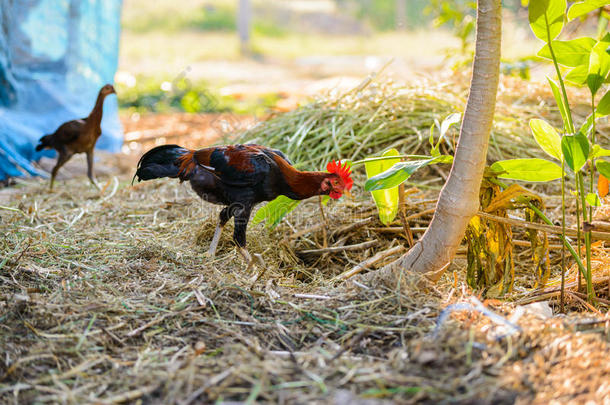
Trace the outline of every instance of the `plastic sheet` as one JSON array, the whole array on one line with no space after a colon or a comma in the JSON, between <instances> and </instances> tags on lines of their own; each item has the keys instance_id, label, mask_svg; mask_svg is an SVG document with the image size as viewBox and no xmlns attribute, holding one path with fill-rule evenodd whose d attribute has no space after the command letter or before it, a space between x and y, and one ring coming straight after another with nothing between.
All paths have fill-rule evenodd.
<instances>
[{"instance_id":1,"label":"plastic sheet","mask_svg":"<svg viewBox=\"0 0 610 405\"><path fill-rule=\"evenodd\" d=\"M69 120L86 117L94 105L99 89L106 83L112 83L118 61L121 0L0 0L0 180L8 177L30 175L46 175L30 164L44 155L53 156L55 151L35 152L35 146L42 135L52 133L62 123ZM96 147L112 151L120 150L123 140L116 97L112 95L105 100L101 135Z\"/></svg>"}]
</instances>

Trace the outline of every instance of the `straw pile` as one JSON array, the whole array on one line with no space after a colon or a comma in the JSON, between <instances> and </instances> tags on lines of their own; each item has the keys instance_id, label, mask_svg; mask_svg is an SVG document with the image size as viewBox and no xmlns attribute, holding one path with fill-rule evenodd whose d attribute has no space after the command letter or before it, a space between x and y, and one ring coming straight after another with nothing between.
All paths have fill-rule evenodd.
<instances>
[{"instance_id":1,"label":"straw pile","mask_svg":"<svg viewBox=\"0 0 610 405\"><path fill-rule=\"evenodd\" d=\"M328 160L340 158L354 160L361 159L389 148L397 148L402 154L428 154L430 149L428 141L432 125L454 112L462 112L466 102L469 77L452 72L452 78L432 79L423 78L408 85L397 83L383 76L365 79L359 87L344 94L329 93L293 111L275 116L244 132L237 140L243 143L250 142L263 144L284 151L299 168L311 169L323 167ZM491 135L488 159L492 161L516 157L522 158L539 157L543 154L531 135L528 124L531 118L543 118L560 127L561 119L550 91L543 84L524 82L517 78L503 77L499 91L494 128ZM577 103L574 109L575 122L582 122L588 113L586 92L570 88L571 99ZM442 145L442 153L452 153L456 142L457 128L450 132L446 143ZM607 121L598 127L599 135L598 140L602 145L610 143L610 133Z\"/></svg>"}]
</instances>

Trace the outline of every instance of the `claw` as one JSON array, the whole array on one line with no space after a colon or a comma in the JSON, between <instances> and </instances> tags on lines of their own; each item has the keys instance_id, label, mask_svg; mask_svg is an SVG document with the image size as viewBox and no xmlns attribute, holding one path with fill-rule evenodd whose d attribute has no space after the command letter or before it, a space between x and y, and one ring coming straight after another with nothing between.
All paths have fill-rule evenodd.
<instances>
[{"instance_id":1,"label":"claw","mask_svg":"<svg viewBox=\"0 0 610 405\"><path fill-rule=\"evenodd\" d=\"M252 267L254 264L252 257L246 249L238 246L238 250L246 262L247 263L246 272L249 272Z\"/></svg>"},{"instance_id":2,"label":"claw","mask_svg":"<svg viewBox=\"0 0 610 405\"><path fill-rule=\"evenodd\" d=\"M256 259L257 263L261 270L257 273L250 279L250 283L253 284L257 282L265 273L267 269L267 267L261 254L253 254L254 258Z\"/></svg>"}]
</instances>

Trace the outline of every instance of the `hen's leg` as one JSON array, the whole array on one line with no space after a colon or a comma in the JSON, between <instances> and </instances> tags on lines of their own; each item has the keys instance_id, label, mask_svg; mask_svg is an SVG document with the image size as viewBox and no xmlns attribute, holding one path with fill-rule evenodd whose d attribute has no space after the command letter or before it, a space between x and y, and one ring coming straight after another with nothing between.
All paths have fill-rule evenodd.
<instances>
[{"instance_id":1,"label":"hen's leg","mask_svg":"<svg viewBox=\"0 0 610 405\"><path fill-rule=\"evenodd\" d=\"M71 154L67 153L63 148L62 150L58 150L58 158L56 164L52 170L49 190L52 191L55 178L59 169L70 159L71 155Z\"/></svg>"},{"instance_id":2,"label":"hen's leg","mask_svg":"<svg viewBox=\"0 0 610 405\"><path fill-rule=\"evenodd\" d=\"M230 211L228 206L220 212L218 225L215 230L214 235L207 254L210 257L214 257L219 241L223 229L226 224L230 218Z\"/></svg>"},{"instance_id":3,"label":"hen's leg","mask_svg":"<svg viewBox=\"0 0 610 405\"><path fill-rule=\"evenodd\" d=\"M100 190L100 188L95 179L93 175L93 158L94 158L93 154L93 150L86 152L88 169L87 174L88 177L91 183L99 190Z\"/></svg>"}]
</instances>

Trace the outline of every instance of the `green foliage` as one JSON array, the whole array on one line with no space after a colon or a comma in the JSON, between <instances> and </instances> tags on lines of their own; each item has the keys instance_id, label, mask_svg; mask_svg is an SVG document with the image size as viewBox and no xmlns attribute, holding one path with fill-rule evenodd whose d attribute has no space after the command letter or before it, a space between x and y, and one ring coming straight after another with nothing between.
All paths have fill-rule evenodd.
<instances>
[{"instance_id":1,"label":"green foliage","mask_svg":"<svg viewBox=\"0 0 610 405\"><path fill-rule=\"evenodd\" d=\"M150 112L176 112L199 113L234 112L242 114L258 114L263 113L276 104L279 99L279 94L271 94L249 98L236 99L229 96L221 96L212 91L204 81L193 81L183 78L178 78L171 81L145 77L133 77L134 83L127 84L117 81L116 86L120 108L141 113Z\"/></svg>"},{"instance_id":2,"label":"green foliage","mask_svg":"<svg viewBox=\"0 0 610 405\"><path fill-rule=\"evenodd\" d=\"M564 101L563 97L560 91L560 89L556 82L551 79L551 78L547 76L548 81L557 104L565 127L567 128L571 126L571 120L569 112L568 107Z\"/></svg>"},{"instance_id":3,"label":"green foliage","mask_svg":"<svg viewBox=\"0 0 610 405\"><path fill-rule=\"evenodd\" d=\"M392 222L395 218L397 214L399 206L399 197L398 186L381 190L376 190L371 193L379 212L379 217L382 223L386 225ZM394 159L374 160L365 162L366 177L371 178L389 169L395 164L400 162L400 156ZM397 149L390 149L381 155L383 157L399 156L400 154Z\"/></svg>"},{"instance_id":4,"label":"green foliage","mask_svg":"<svg viewBox=\"0 0 610 405\"><path fill-rule=\"evenodd\" d=\"M592 94L595 95L605 81L610 71L610 55L606 52L610 46L610 33L606 33L606 35L592 48L589 60L589 64L587 78L587 84Z\"/></svg>"},{"instance_id":5,"label":"green foliage","mask_svg":"<svg viewBox=\"0 0 610 405\"><path fill-rule=\"evenodd\" d=\"M177 8L172 13L162 12L151 12L138 15L129 19L123 20L123 28L127 29L131 31L143 33L158 30L173 32L185 29L207 31L236 31L236 9L232 7L205 6L196 9L182 8Z\"/></svg>"},{"instance_id":6,"label":"green foliage","mask_svg":"<svg viewBox=\"0 0 610 405\"><path fill-rule=\"evenodd\" d=\"M535 139L538 144L542 149L544 151L552 157L561 160L562 156L561 143L561 137L553 127L545 121L538 119L532 119L529 124Z\"/></svg>"},{"instance_id":7,"label":"green foliage","mask_svg":"<svg viewBox=\"0 0 610 405\"><path fill-rule=\"evenodd\" d=\"M442 123L439 125L438 121L435 120L435 125L439 128L439 132L440 131L438 140L435 144L434 139L434 125L430 129L430 134L429 141L431 148L430 153L432 157L436 157L440 156L440 146L448 130L453 126L461 122L461 113L452 113L444 119Z\"/></svg>"},{"instance_id":8,"label":"green foliage","mask_svg":"<svg viewBox=\"0 0 610 405\"><path fill-rule=\"evenodd\" d=\"M531 0L529 4L529 19L532 30L537 37L546 43L537 55L552 60L559 81L559 85L549 78L549 84L552 90L564 123L563 131L564 135L561 139L561 151L557 151L558 134L551 126L539 120L531 122L533 133L538 143L545 152L562 161L562 167L558 168L562 186L562 201L566 196L564 164L572 170L576 187L577 211L577 240L580 253L580 214L584 220L592 221L592 209L586 210L586 206L596 206L600 204L599 198L594 192L594 173L591 169L597 156L602 156L608 151L595 143L595 119L610 113L610 100L604 96L600 101L600 105L595 109L595 95L607 80L610 69L610 56L607 51L610 46L610 34L606 33L601 40L585 37L565 41L555 40L561 33L566 15L566 0ZM580 131L576 131L561 70L559 65L572 68L565 77L566 81L578 85L587 85L591 93L591 113L581 126ZM593 300L595 296L592 284L591 249L591 232L585 232L586 270L579 255L570 245L566 244L577 263L587 282L588 299ZM566 17L574 19L605 5L607 1L588 0L573 4ZM585 189L585 177L582 171L589 160L589 193ZM604 162L597 161L596 165L600 172L605 169ZM566 225L565 204L562 208L562 225ZM600 20L598 37L602 37L604 26Z\"/></svg>"},{"instance_id":9,"label":"green foliage","mask_svg":"<svg viewBox=\"0 0 610 405\"><path fill-rule=\"evenodd\" d=\"M565 135L561 141L561 146L565 161L569 168L576 172L580 171L587 161L589 154L589 140L581 133L579 132L574 135Z\"/></svg>"},{"instance_id":10,"label":"green foliage","mask_svg":"<svg viewBox=\"0 0 610 405\"><path fill-rule=\"evenodd\" d=\"M596 117L602 117L610 114L610 91L607 91L598 103L596 110Z\"/></svg>"},{"instance_id":11,"label":"green foliage","mask_svg":"<svg viewBox=\"0 0 610 405\"><path fill-rule=\"evenodd\" d=\"M346 10L360 20L367 22L373 29L381 31L388 31L396 29L396 0L337 0L338 5L341 10ZM427 23L428 19L422 17L423 11L429 0L406 0L407 9L406 14L407 23L408 27L419 27Z\"/></svg>"},{"instance_id":12,"label":"green foliage","mask_svg":"<svg viewBox=\"0 0 610 405\"><path fill-rule=\"evenodd\" d=\"M403 183L415 172L421 168L429 165L433 163L440 163L442 158L431 158L429 159L424 159L397 163L387 170L379 174L368 179L365 184L365 190L370 191L387 189L395 187Z\"/></svg>"},{"instance_id":13,"label":"green foliage","mask_svg":"<svg viewBox=\"0 0 610 405\"><path fill-rule=\"evenodd\" d=\"M581 17L585 15L594 10L604 6L608 4L608 0L587 0L574 3L570 8L567 14L568 20L572 20L576 18Z\"/></svg>"},{"instance_id":14,"label":"green foliage","mask_svg":"<svg viewBox=\"0 0 610 405\"><path fill-rule=\"evenodd\" d=\"M544 159L532 158L534 159L509 159L496 162L491 165L491 170L500 178L532 182L546 182L561 178L562 174L561 167L554 163Z\"/></svg>"},{"instance_id":15,"label":"green foliage","mask_svg":"<svg viewBox=\"0 0 610 405\"><path fill-rule=\"evenodd\" d=\"M588 193L586 197L586 202L587 202L589 206L598 207L602 205L602 203L599 197L596 193Z\"/></svg>"},{"instance_id":16,"label":"green foliage","mask_svg":"<svg viewBox=\"0 0 610 405\"><path fill-rule=\"evenodd\" d=\"M600 157L605 157L610 156L610 150L604 148L599 145L595 144L592 149L591 153L590 154L590 158L592 159Z\"/></svg>"},{"instance_id":17,"label":"green foliage","mask_svg":"<svg viewBox=\"0 0 610 405\"><path fill-rule=\"evenodd\" d=\"M566 0L532 0L529 2L528 13L530 26L534 34L541 40L546 41L550 38L552 40L558 37L563 28L564 22L564 16L567 6Z\"/></svg>"},{"instance_id":18,"label":"green foliage","mask_svg":"<svg viewBox=\"0 0 610 405\"><path fill-rule=\"evenodd\" d=\"M598 160L596 163L596 167L599 172L600 173L605 177L610 180L610 163L606 161L602 160Z\"/></svg>"},{"instance_id":19,"label":"green foliage","mask_svg":"<svg viewBox=\"0 0 610 405\"><path fill-rule=\"evenodd\" d=\"M281 195L280 196L258 209L251 221L252 224L257 224L262 222L266 222L266 226L272 228L278 225L284 217L299 205L300 201L291 199L285 196Z\"/></svg>"},{"instance_id":20,"label":"green foliage","mask_svg":"<svg viewBox=\"0 0 610 405\"><path fill-rule=\"evenodd\" d=\"M476 1L435 0L431 0L429 5L424 12L435 17L433 23L435 27L444 26L451 26L454 35L460 39L461 43L461 49L463 53L468 50L473 37L475 26L475 21Z\"/></svg>"},{"instance_id":21,"label":"green foliage","mask_svg":"<svg viewBox=\"0 0 610 405\"><path fill-rule=\"evenodd\" d=\"M576 67L586 63L588 63L592 48L596 43L595 39L587 37L582 37L567 41L552 41L552 46L556 56L557 62L562 65L570 67ZM548 59L552 59L550 51L549 45L545 44L541 50L536 54L539 56Z\"/></svg>"}]
</instances>

